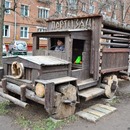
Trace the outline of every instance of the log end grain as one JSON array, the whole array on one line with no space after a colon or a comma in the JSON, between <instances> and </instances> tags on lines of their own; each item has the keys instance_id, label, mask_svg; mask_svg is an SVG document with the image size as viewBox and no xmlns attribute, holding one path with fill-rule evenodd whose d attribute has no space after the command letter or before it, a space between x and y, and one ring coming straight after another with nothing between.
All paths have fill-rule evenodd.
<instances>
[{"instance_id":1,"label":"log end grain","mask_svg":"<svg viewBox=\"0 0 130 130\"><path fill-rule=\"evenodd\" d=\"M43 97L45 96L45 86L43 84L39 83L37 83L35 87L35 92L37 96L42 98Z\"/></svg>"}]
</instances>

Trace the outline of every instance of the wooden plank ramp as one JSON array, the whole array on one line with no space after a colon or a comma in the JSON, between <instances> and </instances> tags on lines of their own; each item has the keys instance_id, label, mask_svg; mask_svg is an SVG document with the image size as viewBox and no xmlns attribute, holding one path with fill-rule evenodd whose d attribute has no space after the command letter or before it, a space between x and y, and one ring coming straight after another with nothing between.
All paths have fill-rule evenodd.
<instances>
[{"instance_id":1,"label":"wooden plank ramp","mask_svg":"<svg viewBox=\"0 0 130 130\"><path fill-rule=\"evenodd\" d=\"M110 106L101 104L97 104L81 111L76 113L76 115L77 115L82 118L92 122L96 122L97 121L103 117L110 114L118 109L115 109L117 108Z\"/></svg>"},{"instance_id":2,"label":"wooden plank ramp","mask_svg":"<svg viewBox=\"0 0 130 130\"><path fill-rule=\"evenodd\" d=\"M104 94L105 92L105 90L101 88L95 87L94 88L84 89L86 90L79 91L78 95L85 98L86 100L87 101L96 97Z\"/></svg>"}]
</instances>

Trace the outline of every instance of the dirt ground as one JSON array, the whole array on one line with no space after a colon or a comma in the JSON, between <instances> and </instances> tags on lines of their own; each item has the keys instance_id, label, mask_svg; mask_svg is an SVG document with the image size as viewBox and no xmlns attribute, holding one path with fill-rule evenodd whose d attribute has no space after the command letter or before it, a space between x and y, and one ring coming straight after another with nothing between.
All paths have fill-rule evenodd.
<instances>
[{"instance_id":1,"label":"dirt ground","mask_svg":"<svg viewBox=\"0 0 130 130\"><path fill-rule=\"evenodd\" d=\"M76 121L70 122L65 124L60 128L56 129L58 130L62 129L63 130L98 130L130 130L130 81L121 81L119 86L120 86L119 90L117 94L117 99L111 104L117 108L117 111L111 114L104 117L97 122L96 123L92 123L80 118L77 118ZM24 109L13 104L10 105L6 108L9 110L8 114L0 116L0 130L5 130L3 129L12 130L33 130L33 128L25 128L27 122L22 122L25 125L21 125L21 123L20 121L19 123L19 118L21 122L21 118L21 117L25 118L29 121L30 120L33 122L41 121L42 120L48 118L48 116L46 112L45 111L43 106L29 101L30 105L31 104L29 108L25 109ZM104 97L101 97L97 98L88 102L84 102L83 98L81 101L82 103L77 105L77 111L81 110L90 106L97 103L105 103L106 101ZM2 97L1 99L0 97L0 101L3 101ZM35 130L41 130L40 128L38 129L38 128Z\"/></svg>"}]
</instances>

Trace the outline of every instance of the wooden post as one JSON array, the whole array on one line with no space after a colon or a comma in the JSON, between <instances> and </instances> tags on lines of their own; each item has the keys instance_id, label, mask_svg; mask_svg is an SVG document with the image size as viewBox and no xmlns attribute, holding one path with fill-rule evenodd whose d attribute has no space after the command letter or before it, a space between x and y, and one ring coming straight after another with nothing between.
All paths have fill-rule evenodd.
<instances>
[{"instance_id":1,"label":"wooden post","mask_svg":"<svg viewBox=\"0 0 130 130\"><path fill-rule=\"evenodd\" d=\"M51 115L52 114L54 114L54 108L53 110L54 106L54 94L55 96L54 90L55 92L55 87L54 83L48 83L47 85L46 83L45 96L45 108L47 112Z\"/></svg>"},{"instance_id":2,"label":"wooden post","mask_svg":"<svg viewBox=\"0 0 130 130\"><path fill-rule=\"evenodd\" d=\"M68 36L66 37L65 38L65 49L67 57L67 61L70 61L71 63L72 59L72 45L73 47L72 43L73 45L73 40Z\"/></svg>"},{"instance_id":3,"label":"wooden post","mask_svg":"<svg viewBox=\"0 0 130 130\"><path fill-rule=\"evenodd\" d=\"M2 84L3 92L7 94L8 94L8 91L6 87L7 85L7 79L5 78L3 79L2 80Z\"/></svg>"},{"instance_id":4,"label":"wooden post","mask_svg":"<svg viewBox=\"0 0 130 130\"><path fill-rule=\"evenodd\" d=\"M36 50L39 49L39 37L33 37L33 55L36 55Z\"/></svg>"},{"instance_id":5,"label":"wooden post","mask_svg":"<svg viewBox=\"0 0 130 130\"><path fill-rule=\"evenodd\" d=\"M21 91L20 95L21 101L26 101L26 97L25 94L26 96L26 91L27 85L21 85L20 87Z\"/></svg>"},{"instance_id":6,"label":"wooden post","mask_svg":"<svg viewBox=\"0 0 130 130\"><path fill-rule=\"evenodd\" d=\"M93 77L95 80L99 80L99 60L100 56L99 49L99 42L101 33L101 29L102 19L101 17L97 18L96 19L92 21L92 26L93 24L92 29L93 31L92 36L91 51L91 64L90 62L91 66L90 73L93 74L94 74Z\"/></svg>"}]
</instances>

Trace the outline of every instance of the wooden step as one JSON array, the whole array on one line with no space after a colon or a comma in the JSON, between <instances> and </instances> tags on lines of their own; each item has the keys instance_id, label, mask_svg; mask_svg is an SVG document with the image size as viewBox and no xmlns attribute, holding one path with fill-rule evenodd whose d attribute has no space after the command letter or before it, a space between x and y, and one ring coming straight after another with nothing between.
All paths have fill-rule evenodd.
<instances>
[{"instance_id":1,"label":"wooden step","mask_svg":"<svg viewBox=\"0 0 130 130\"><path fill-rule=\"evenodd\" d=\"M96 97L104 94L105 92L105 90L101 88L95 87L94 88L90 88L85 90L79 91L78 95L85 98L86 100L87 101Z\"/></svg>"},{"instance_id":2,"label":"wooden step","mask_svg":"<svg viewBox=\"0 0 130 130\"><path fill-rule=\"evenodd\" d=\"M86 80L81 81L80 80L77 84L79 90L82 90L93 86L97 85L97 81L96 81L91 78Z\"/></svg>"}]
</instances>

